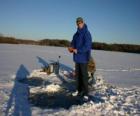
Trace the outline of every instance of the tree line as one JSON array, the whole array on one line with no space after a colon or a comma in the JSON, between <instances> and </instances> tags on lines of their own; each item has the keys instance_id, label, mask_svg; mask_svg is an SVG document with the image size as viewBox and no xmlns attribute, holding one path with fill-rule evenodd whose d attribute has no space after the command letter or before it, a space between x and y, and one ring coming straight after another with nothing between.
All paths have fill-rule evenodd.
<instances>
[{"instance_id":1,"label":"tree line","mask_svg":"<svg viewBox=\"0 0 140 116\"><path fill-rule=\"evenodd\" d=\"M70 41L66 40L52 39L45 39L36 41L34 40L17 39L13 37L10 37L0 36L0 43L16 44L25 44L36 45L49 46L53 46L66 47L70 46ZM116 51L125 52L136 53L140 53L140 45L126 44L110 44L98 42L93 42L92 45L92 49L101 50Z\"/></svg>"}]
</instances>

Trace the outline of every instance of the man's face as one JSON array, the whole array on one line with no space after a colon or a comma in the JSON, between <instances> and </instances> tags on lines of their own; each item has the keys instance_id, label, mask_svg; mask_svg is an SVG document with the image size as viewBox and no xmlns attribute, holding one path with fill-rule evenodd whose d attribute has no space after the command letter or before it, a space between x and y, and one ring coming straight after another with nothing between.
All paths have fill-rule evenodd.
<instances>
[{"instance_id":1,"label":"man's face","mask_svg":"<svg viewBox=\"0 0 140 116\"><path fill-rule=\"evenodd\" d=\"M77 26L80 30L81 29L84 27L84 22L77 22Z\"/></svg>"}]
</instances>

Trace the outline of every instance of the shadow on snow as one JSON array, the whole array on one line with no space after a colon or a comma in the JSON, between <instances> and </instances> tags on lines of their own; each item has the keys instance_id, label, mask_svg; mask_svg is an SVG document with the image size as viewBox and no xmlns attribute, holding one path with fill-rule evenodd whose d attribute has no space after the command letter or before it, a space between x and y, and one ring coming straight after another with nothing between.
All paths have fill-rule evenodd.
<instances>
[{"instance_id":1,"label":"shadow on snow","mask_svg":"<svg viewBox=\"0 0 140 116\"><path fill-rule=\"evenodd\" d=\"M29 73L25 66L22 63L17 71L16 76L16 78L15 79L13 88L9 99L7 103L7 107L6 109L5 116L9 116L10 113L12 113L12 115L17 116L21 115L24 116L31 116L31 111L29 101L28 103L29 89L28 84L22 83L19 81L26 80L28 75L29 75ZM10 109L14 108L12 109L14 109L13 112L10 112Z\"/></svg>"}]
</instances>

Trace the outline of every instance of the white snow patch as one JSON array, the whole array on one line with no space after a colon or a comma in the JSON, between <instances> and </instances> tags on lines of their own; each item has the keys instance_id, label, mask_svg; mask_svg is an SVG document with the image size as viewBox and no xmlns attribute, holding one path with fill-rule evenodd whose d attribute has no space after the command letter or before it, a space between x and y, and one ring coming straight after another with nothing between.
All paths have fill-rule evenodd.
<instances>
[{"instance_id":1,"label":"white snow patch","mask_svg":"<svg viewBox=\"0 0 140 116\"><path fill-rule=\"evenodd\" d=\"M63 89L62 88L60 85L50 84L50 85L45 86L47 87L34 87L30 89L30 93L38 93L43 92L52 93L59 92Z\"/></svg>"},{"instance_id":2,"label":"white snow patch","mask_svg":"<svg viewBox=\"0 0 140 116\"><path fill-rule=\"evenodd\" d=\"M33 70L32 73L30 73L29 77L42 77L47 76L47 73L42 71L42 69L35 69L37 70Z\"/></svg>"},{"instance_id":3,"label":"white snow patch","mask_svg":"<svg viewBox=\"0 0 140 116\"><path fill-rule=\"evenodd\" d=\"M45 88L45 92L46 91L50 93L53 92L51 93L58 92L62 89L60 86L61 85L56 85L53 84L49 85Z\"/></svg>"}]
</instances>

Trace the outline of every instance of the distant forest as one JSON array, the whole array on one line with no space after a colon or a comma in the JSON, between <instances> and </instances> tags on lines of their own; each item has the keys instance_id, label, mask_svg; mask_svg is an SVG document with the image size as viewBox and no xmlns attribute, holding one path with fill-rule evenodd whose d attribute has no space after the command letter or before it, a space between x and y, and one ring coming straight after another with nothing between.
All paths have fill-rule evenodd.
<instances>
[{"instance_id":1,"label":"distant forest","mask_svg":"<svg viewBox=\"0 0 140 116\"><path fill-rule=\"evenodd\" d=\"M53 46L66 47L70 46L70 41L66 40L52 39L46 39L35 41L36 40L31 40L17 39L13 37L10 37L0 36L0 44L4 43L13 44L25 44L36 45L49 46ZM92 45L92 49L100 50L115 51L125 52L136 53L140 53L140 45L126 44L110 44L97 42L93 42Z\"/></svg>"}]
</instances>

